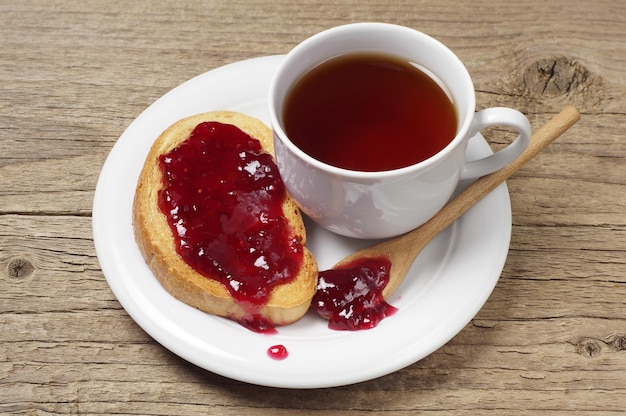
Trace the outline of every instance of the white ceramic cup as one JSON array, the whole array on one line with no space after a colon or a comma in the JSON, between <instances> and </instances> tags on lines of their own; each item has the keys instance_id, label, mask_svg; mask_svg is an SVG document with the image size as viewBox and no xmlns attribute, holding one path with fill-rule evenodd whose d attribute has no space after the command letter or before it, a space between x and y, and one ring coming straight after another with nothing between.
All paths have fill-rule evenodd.
<instances>
[{"instance_id":1,"label":"white ceramic cup","mask_svg":"<svg viewBox=\"0 0 626 416\"><path fill-rule=\"evenodd\" d=\"M381 23L355 23L326 30L305 40L288 53L278 69L271 83L269 95L269 114L274 137L274 145L278 168L287 189L305 214L325 228L341 235L359 238L381 238L394 236L410 231L428 220L448 201L461 179L476 178L497 170L508 164L523 152L530 140L531 129L527 118L516 110L505 108L490 108L475 113L475 93L471 78L463 63L442 43L416 30L396 25ZM283 108L286 97L295 83L309 70L330 58L356 52L378 52L398 56L416 64L443 84L455 105L458 119L456 136L444 149L426 160L404 168L377 172L347 170L324 163L305 153L290 140L283 127ZM466 150L469 139L485 128L496 125L510 127L518 132L518 136L506 147L494 154L475 161L466 161Z\"/></svg>"}]
</instances>

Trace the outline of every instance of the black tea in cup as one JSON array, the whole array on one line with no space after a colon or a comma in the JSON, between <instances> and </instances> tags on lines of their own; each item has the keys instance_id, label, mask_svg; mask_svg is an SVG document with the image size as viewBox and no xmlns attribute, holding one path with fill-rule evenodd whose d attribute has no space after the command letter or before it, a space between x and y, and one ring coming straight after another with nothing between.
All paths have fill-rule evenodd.
<instances>
[{"instance_id":1,"label":"black tea in cup","mask_svg":"<svg viewBox=\"0 0 626 416\"><path fill-rule=\"evenodd\" d=\"M358 171L383 171L397 169L418 163L438 153L455 137L457 130L457 114L452 100L436 81L412 63L400 58L384 54L363 52L343 55L325 61L304 74L295 84L287 96L283 111L284 128L291 141L303 151L319 161L341 168Z\"/></svg>"}]
</instances>

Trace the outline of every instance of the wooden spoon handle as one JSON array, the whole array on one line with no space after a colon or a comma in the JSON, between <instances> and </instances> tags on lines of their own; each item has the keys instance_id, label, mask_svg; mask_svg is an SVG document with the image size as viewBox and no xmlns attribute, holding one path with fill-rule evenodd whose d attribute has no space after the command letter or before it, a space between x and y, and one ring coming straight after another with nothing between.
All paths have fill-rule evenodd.
<instances>
[{"instance_id":1,"label":"wooden spoon handle","mask_svg":"<svg viewBox=\"0 0 626 416\"><path fill-rule=\"evenodd\" d=\"M445 229L477 202L488 194L507 179L580 119L580 114L576 108L569 106L564 109L541 128L532 135L530 143L526 150L516 159L508 165L499 170L480 178L450 201L434 216L426 223L414 231L410 232L401 238L407 243L414 238L419 238L418 246L422 246L436 235Z\"/></svg>"}]
</instances>

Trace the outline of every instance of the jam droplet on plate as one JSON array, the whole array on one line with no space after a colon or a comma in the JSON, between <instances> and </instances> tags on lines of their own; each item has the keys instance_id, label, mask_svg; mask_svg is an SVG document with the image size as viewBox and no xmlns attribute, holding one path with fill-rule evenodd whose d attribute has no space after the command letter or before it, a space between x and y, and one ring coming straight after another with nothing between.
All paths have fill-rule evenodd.
<instances>
[{"instance_id":1,"label":"jam droplet on plate","mask_svg":"<svg viewBox=\"0 0 626 416\"><path fill-rule=\"evenodd\" d=\"M239 305L243 307L247 315L239 322L245 327L263 333L273 332L273 325L258 313L267 302L273 287L289 282L297 275L302 261L303 249L301 242L295 237L282 209L286 191L272 156L264 152L259 141L232 125L215 122L204 122L197 125L188 139L159 159L164 184L158 195L159 208L166 216L176 242L176 250L183 260L200 274L220 281Z\"/></svg>"},{"instance_id":2,"label":"jam droplet on plate","mask_svg":"<svg viewBox=\"0 0 626 416\"><path fill-rule=\"evenodd\" d=\"M283 360L287 358L289 354L288 351L284 345L275 345L268 348L267 352L270 357L271 358L277 360Z\"/></svg>"},{"instance_id":3,"label":"jam droplet on plate","mask_svg":"<svg viewBox=\"0 0 626 416\"><path fill-rule=\"evenodd\" d=\"M313 298L312 307L323 317L329 320L328 327L335 330L349 330L353 331L373 328L385 318L395 313L397 309L386 302L382 294L383 290L389 282L389 273L392 264L387 258L363 258L354 261L339 268L327 270L319 273L317 292Z\"/></svg>"}]
</instances>

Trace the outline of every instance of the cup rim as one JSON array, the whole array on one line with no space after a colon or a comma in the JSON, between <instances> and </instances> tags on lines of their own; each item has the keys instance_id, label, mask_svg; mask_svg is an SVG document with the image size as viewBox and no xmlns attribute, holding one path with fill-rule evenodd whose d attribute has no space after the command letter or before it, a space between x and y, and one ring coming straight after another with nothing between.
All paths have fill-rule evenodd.
<instances>
[{"instance_id":1,"label":"cup rim","mask_svg":"<svg viewBox=\"0 0 626 416\"><path fill-rule=\"evenodd\" d=\"M370 22L361 22L336 26L317 33L301 42L288 52L280 63L270 83L269 96L269 114L273 137L277 137L294 154L307 163L330 174L357 179L376 179L389 178L419 171L437 163L448 156L464 139L470 128L475 110L475 91L471 77L464 64L446 45L434 38L415 29L390 23ZM277 92L277 87L289 63L289 58L297 54L322 38L334 33L354 30L355 28L365 30L379 30L390 29L403 31L419 37L438 46L449 58L456 62L471 89L466 114L460 114L457 106L457 116L460 122L455 136L444 148L434 155L424 160L408 166L389 170L373 171L362 171L343 168L320 161L302 150L290 140L279 120L277 112L281 110L274 104L278 101Z\"/></svg>"}]
</instances>

